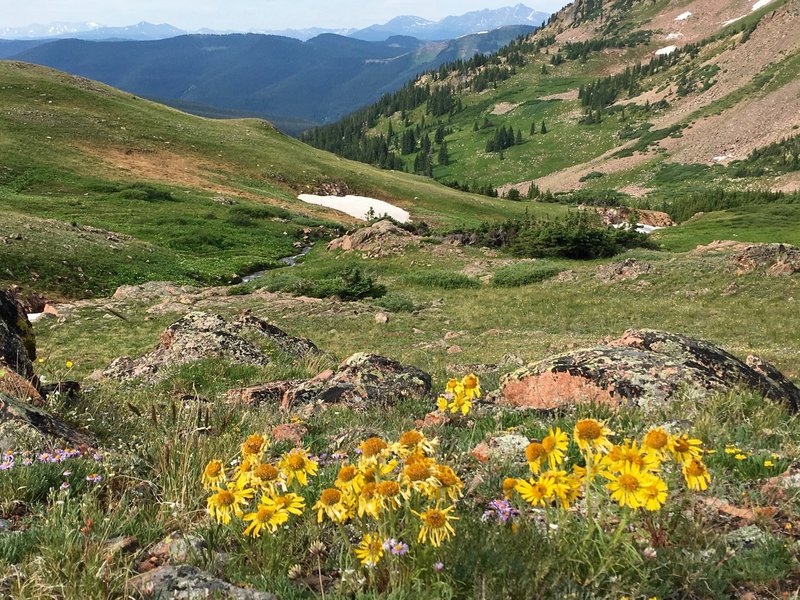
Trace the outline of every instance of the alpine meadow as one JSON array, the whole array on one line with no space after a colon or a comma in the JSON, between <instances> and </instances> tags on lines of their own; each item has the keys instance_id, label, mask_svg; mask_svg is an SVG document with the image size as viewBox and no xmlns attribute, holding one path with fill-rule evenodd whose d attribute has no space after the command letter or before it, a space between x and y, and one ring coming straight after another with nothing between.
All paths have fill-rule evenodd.
<instances>
[{"instance_id":1,"label":"alpine meadow","mask_svg":"<svg viewBox=\"0 0 800 600\"><path fill-rule=\"evenodd\" d=\"M800 40L800 4L791 0L577 0L550 14L521 4L432 20L407 15L365 28L191 33L169 24L110 27L78 22L0 29L0 130L0 595L15 599L190 599L289 600L606 598L636 600L800 598Z\"/></svg>"}]
</instances>

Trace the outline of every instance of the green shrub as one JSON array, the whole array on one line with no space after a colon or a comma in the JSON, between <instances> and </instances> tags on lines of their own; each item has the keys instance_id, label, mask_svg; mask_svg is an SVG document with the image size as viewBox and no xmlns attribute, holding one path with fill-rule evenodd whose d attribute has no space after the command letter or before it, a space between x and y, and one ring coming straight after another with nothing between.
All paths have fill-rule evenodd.
<instances>
[{"instance_id":1,"label":"green shrub","mask_svg":"<svg viewBox=\"0 0 800 600\"><path fill-rule=\"evenodd\" d=\"M429 288L452 289L458 289L477 288L481 287L480 281L462 274L443 270L431 270L418 273L408 276L407 280L414 284Z\"/></svg>"},{"instance_id":2,"label":"green shrub","mask_svg":"<svg viewBox=\"0 0 800 600\"><path fill-rule=\"evenodd\" d=\"M118 196L125 199L149 201L171 201L175 199L169 191L160 189L148 184L141 183L137 183L121 189L117 192Z\"/></svg>"},{"instance_id":3,"label":"green shrub","mask_svg":"<svg viewBox=\"0 0 800 600\"><path fill-rule=\"evenodd\" d=\"M351 268L329 274L324 272L305 277L296 273L282 272L266 275L264 281L263 288L271 292L280 291L317 298L338 297L346 301L351 301L366 298L380 298L386 294L386 287L378 283L373 275L365 274L360 268Z\"/></svg>"},{"instance_id":4,"label":"green shrub","mask_svg":"<svg viewBox=\"0 0 800 600\"><path fill-rule=\"evenodd\" d=\"M615 229L603 225L595 214L584 211L577 211L560 220L541 220L529 222L520 229L510 246L512 253L517 256L534 258L547 257L561 257L575 259L590 259L611 257L629 248L638 247L650 247L651 243L645 234L623 228Z\"/></svg>"},{"instance_id":5,"label":"green shrub","mask_svg":"<svg viewBox=\"0 0 800 600\"><path fill-rule=\"evenodd\" d=\"M500 269L496 271L492 280L492 286L497 287L518 287L543 281L552 278L562 270L551 265L536 263L518 263Z\"/></svg>"},{"instance_id":6,"label":"green shrub","mask_svg":"<svg viewBox=\"0 0 800 600\"><path fill-rule=\"evenodd\" d=\"M416 308L416 306L412 300L406 296L398 293L389 292L384 296L373 301L373 304L392 312L413 312Z\"/></svg>"}]
</instances>

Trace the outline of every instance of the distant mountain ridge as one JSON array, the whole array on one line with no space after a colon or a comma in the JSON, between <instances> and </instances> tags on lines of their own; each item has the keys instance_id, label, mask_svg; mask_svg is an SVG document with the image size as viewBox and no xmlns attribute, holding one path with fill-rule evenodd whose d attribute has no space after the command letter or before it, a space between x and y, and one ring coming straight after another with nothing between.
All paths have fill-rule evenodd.
<instances>
[{"instance_id":1,"label":"distant mountain ridge","mask_svg":"<svg viewBox=\"0 0 800 600\"><path fill-rule=\"evenodd\" d=\"M203 115L255 116L269 119L285 132L296 134L310 126L333 121L399 87L417 75L458 58L468 58L478 53L492 53L518 37L533 32L533 27L515 26L444 42L425 42L409 37L393 37L383 42L370 42L332 34L323 34L305 42L290 38L257 34L189 35L154 41L86 41L73 39L52 41L17 53L13 59L47 66L106 83L137 95L155 99Z\"/></svg>"},{"instance_id":2,"label":"distant mountain ridge","mask_svg":"<svg viewBox=\"0 0 800 600\"><path fill-rule=\"evenodd\" d=\"M112 27L92 22L55 22L44 24L33 24L20 27L0 27L0 40L48 40L72 38L86 40L157 40L189 34L209 34L256 33L289 37L305 41L326 33L331 33L368 41L383 41L394 36L408 36L427 41L454 39L466 35L493 30L512 25L525 25L537 27L549 17L548 13L535 10L522 4L502 8L474 11L458 16L449 16L439 21L432 21L416 16L398 16L383 24L376 24L360 30L353 28L330 28L320 27L271 29L257 28L246 32L205 28L195 31L184 30L165 23L155 24L143 21L133 25Z\"/></svg>"},{"instance_id":3,"label":"distant mountain ridge","mask_svg":"<svg viewBox=\"0 0 800 600\"><path fill-rule=\"evenodd\" d=\"M35 24L18 28L0 27L0 38L10 40L44 40L74 38L86 40L111 40L115 39L134 40L157 40L186 34L187 32L166 23L154 24L144 21L132 25L117 27L109 27L91 22L74 23L64 22L58 22L46 24Z\"/></svg>"},{"instance_id":4,"label":"distant mountain ridge","mask_svg":"<svg viewBox=\"0 0 800 600\"><path fill-rule=\"evenodd\" d=\"M382 25L374 25L350 34L351 37L368 41L382 41L392 36L404 35L430 41L435 40L454 39L465 35L489 31L512 25L526 25L537 27L549 18L549 13L538 11L523 4L495 9L487 9L469 12L459 16L449 16L439 21L432 21L414 16L403 16L397 17Z\"/></svg>"}]
</instances>

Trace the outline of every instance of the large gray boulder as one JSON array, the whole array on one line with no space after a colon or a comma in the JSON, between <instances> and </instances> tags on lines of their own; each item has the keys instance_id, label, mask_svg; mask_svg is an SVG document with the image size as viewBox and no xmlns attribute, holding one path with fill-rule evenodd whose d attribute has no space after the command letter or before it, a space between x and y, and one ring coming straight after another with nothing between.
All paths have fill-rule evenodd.
<instances>
[{"instance_id":1,"label":"large gray boulder","mask_svg":"<svg viewBox=\"0 0 800 600\"><path fill-rule=\"evenodd\" d=\"M271 382L247 388L232 390L227 394L230 402L251 405L266 403L280 406L283 411L300 405L341 403L357 408L388 406L404 398L419 398L427 396L431 390L432 382L429 374L415 367L404 365L392 359L374 354L356 353L345 360L335 369L329 369L308 380L291 380Z\"/></svg>"},{"instance_id":2,"label":"large gray boulder","mask_svg":"<svg viewBox=\"0 0 800 600\"><path fill-rule=\"evenodd\" d=\"M739 387L748 388L771 400L784 403L793 413L800 409L800 389L770 364L756 357L750 357L745 363L711 343L682 335L651 330L628 330L621 338L606 344L551 357L517 370L503 377L496 398L500 403L512 406L551 409L577 402L592 402L616 406L620 405L646 407L667 403L683 391L704 394L711 392L727 392Z\"/></svg>"},{"instance_id":3,"label":"large gray boulder","mask_svg":"<svg viewBox=\"0 0 800 600\"><path fill-rule=\"evenodd\" d=\"M205 600L209 599L232 600L278 600L276 596L270 593L257 591L238 587L220 579L209 573L191 565L167 565L136 576L129 580L129 586L145 599L170 600Z\"/></svg>"},{"instance_id":4,"label":"large gray boulder","mask_svg":"<svg viewBox=\"0 0 800 600\"><path fill-rule=\"evenodd\" d=\"M32 378L34 374L32 361L36 359L36 348L35 337L32 326L23 307L9 291L0 289L0 361L24 378Z\"/></svg>"},{"instance_id":5,"label":"large gray boulder","mask_svg":"<svg viewBox=\"0 0 800 600\"><path fill-rule=\"evenodd\" d=\"M147 381L154 381L167 376L167 368L209 358L223 358L239 364L266 365L271 359L261 346L271 346L289 354L298 356L319 351L310 340L291 336L264 320L249 315L230 322L218 315L196 311L188 314L168 327L161 335L158 345L150 352L138 358L122 357L114 360L102 373L104 377L121 380L140 378Z\"/></svg>"}]
</instances>

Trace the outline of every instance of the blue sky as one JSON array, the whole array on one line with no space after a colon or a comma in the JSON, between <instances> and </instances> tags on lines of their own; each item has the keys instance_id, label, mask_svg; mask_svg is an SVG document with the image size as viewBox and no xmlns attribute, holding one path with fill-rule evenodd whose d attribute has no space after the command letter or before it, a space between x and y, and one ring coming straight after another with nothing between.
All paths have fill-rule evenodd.
<instances>
[{"instance_id":1,"label":"blue sky","mask_svg":"<svg viewBox=\"0 0 800 600\"><path fill-rule=\"evenodd\" d=\"M450 15L486 8L496 8L517 4L517 0L252 0L0 0L0 27L17 27L34 23L48 23L58 21L78 22L91 21L111 26L129 25L141 21L168 23L184 29L193 30L203 28L241 30L299 28L314 26L334 28L345 27L361 27L384 22L397 15L415 15L434 20ZM541 11L552 12L566 4L566 0L527 0L522 4Z\"/></svg>"}]
</instances>

